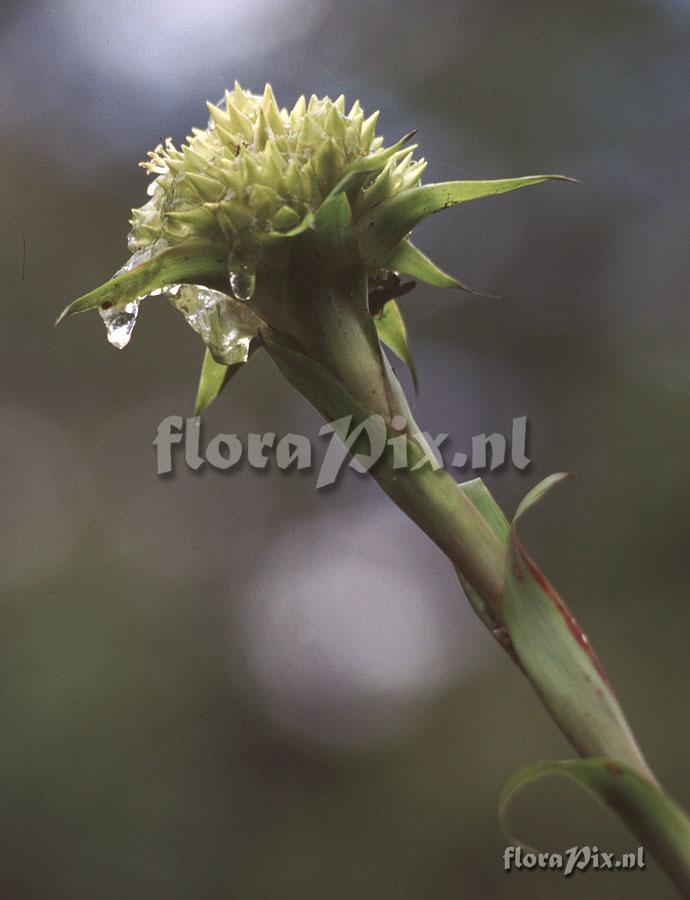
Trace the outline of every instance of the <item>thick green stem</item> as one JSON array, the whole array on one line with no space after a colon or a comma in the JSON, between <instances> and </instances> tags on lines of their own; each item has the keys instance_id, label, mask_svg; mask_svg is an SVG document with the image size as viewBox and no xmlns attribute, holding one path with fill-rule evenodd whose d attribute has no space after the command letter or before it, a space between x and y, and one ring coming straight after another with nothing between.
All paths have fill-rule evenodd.
<instances>
[{"instance_id":1,"label":"thick green stem","mask_svg":"<svg viewBox=\"0 0 690 900\"><path fill-rule=\"evenodd\" d=\"M443 469L433 469L426 458L430 452L409 408L396 377L386 363L386 379L391 414L405 419L410 440L408 444L408 466L398 469L394 468L392 454L385 454L372 473L384 491L443 551L481 597L494 627L501 625L501 601L505 563L505 548L472 502L460 489L448 472Z\"/></svg>"},{"instance_id":2,"label":"thick green stem","mask_svg":"<svg viewBox=\"0 0 690 900\"><path fill-rule=\"evenodd\" d=\"M339 377L334 378L326 368L274 332L265 331L264 342L284 375L319 411L328 422L350 415L356 425L372 415L382 416L393 437L400 432L391 426L396 416L406 422L408 465L395 469L393 450L388 449L370 472L394 501L445 553L483 599L495 622L500 623L500 607L506 550L475 506L463 493L448 473L441 469L434 470L428 462L415 469L429 451L422 435L412 416L401 388L385 359L381 365L383 390L375 392L363 387L359 376L350 385L345 365L336 368Z\"/></svg>"}]
</instances>

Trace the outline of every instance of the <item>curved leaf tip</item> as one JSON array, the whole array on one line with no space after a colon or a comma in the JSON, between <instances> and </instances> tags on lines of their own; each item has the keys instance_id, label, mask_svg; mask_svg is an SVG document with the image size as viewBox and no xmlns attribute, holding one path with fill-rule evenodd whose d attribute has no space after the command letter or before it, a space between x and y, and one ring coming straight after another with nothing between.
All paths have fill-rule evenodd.
<instances>
[{"instance_id":1,"label":"curved leaf tip","mask_svg":"<svg viewBox=\"0 0 690 900\"><path fill-rule=\"evenodd\" d=\"M387 268L398 272L414 279L439 288L460 290L477 296L481 296L493 299L498 299L496 296L475 291L444 271L412 243L411 239L405 238L395 248L385 264Z\"/></svg>"},{"instance_id":2,"label":"curved leaf tip","mask_svg":"<svg viewBox=\"0 0 690 900\"><path fill-rule=\"evenodd\" d=\"M677 886L683 896L690 896L690 820L684 810L655 783L642 775L625 762L606 757L591 757L583 759L537 761L525 766L512 775L501 791L498 802L499 823L508 841L527 849L533 849L515 837L507 825L508 809L516 793L538 780L552 776L562 776L570 779L586 790L593 797L619 815L631 831L657 860Z\"/></svg>"},{"instance_id":3,"label":"curved leaf tip","mask_svg":"<svg viewBox=\"0 0 690 900\"><path fill-rule=\"evenodd\" d=\"M565 480L574 478L574 473L560 472L548 476L531 489L519 504L513 517L513 525L517 524L523 515L554 487Z\"/></svg>"}]
</instances>

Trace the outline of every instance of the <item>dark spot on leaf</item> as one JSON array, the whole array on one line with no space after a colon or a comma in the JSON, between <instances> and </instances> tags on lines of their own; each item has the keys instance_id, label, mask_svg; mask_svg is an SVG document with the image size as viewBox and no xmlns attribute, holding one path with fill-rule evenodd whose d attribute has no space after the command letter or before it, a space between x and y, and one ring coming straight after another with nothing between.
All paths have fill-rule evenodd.
<instances>
[{"instance_id":1,"label":"dark spot on leaf","mask_svg":"<svg viewBox=\"0 0 690 900\"><path fill-rule=\"evenodd\" d=\"M607 763L606 768L613 774L619 777L623 777L625 773L621 767L614 763Z\"/></svg>"},{"instance_id":2,"label":"dark spot on leaf","mask_svg":"<svg viewBox=\"0 0 690 900\"><path fill-rule=\"evenodd\" d=\"M111 301L105 301L101 303L101 309L106 310L110 309L113 305Z\"/></svg>"}]
</instances>

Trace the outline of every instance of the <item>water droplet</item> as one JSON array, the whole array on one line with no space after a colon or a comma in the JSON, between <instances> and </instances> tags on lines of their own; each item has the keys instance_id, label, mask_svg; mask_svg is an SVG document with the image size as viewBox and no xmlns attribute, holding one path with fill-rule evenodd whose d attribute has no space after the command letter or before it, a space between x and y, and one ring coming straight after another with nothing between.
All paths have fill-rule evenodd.
<instances>
[{"instance_id":1,"label":"water droplet","mask_svg":"<svg viewBox=\"0 0 690 900\"><path fill-rule=\"evenodd\" d=\"M134 252L121 268L117 270L113 275L116 276L130 271L139 265L149 260L153 254L153 249L151 244Z\"/></svg>"},{"instance_id":2,"label":"water droplet","mask_svg":"<svg viewBox=\"0 0 690 900\"><path fill-rule=\"evenodd\" d=\"M168 242L163 238L158 238L156 241L136 250L137 238L135 232L130 232L128 239L128 245L130 250L135 249L133 253L123 266L114 273L115 276L128 272L147 261L169 247Z\"/></svg>"},{"instance_id":3,"label":"water droplet","mask_svg":"<svg viewBox=\"0 0 690 900\"><path fill-rule=\"evenodd\" d=\"M231 256L228 271L228 276L230 280L230 289L235 297L239 300L247 301L252 299L256 285L256 271L253 265L245 262L240 262Z\"/></svg>"},{"instance_id":4,"label":"water droplet","mask_svg":"<svg viewBox=\"0 0 690 900\"><path fill-rule=\"evenodd\" d=\"M109 342L118 349L123 349L129 342L137 318L139 306L138 301L131 301L120 307L100 308L99 312L106 326L107 336Z\"/></svg>"},{"instance_id":5,"label":"water droplet","mask_svg":"<svg viewBox=\"0 0 690 900\"><path fill-rule=\"evenodd\" d=\"M227 364L239 363L247 361L250 341L257 334L259 321L253 312L234 298L222 293L202 286L192 285L174 285L167 288L165 292L173 305L183 313L187 322L201 337L217 361Z\"/></svg>"},{"instance_id":6,"label":"water droplet","mask_svg":"<svg viewBox=\"0 0 690 900\"><path fill-rule=\"evenodd\" d=\"M230 274L230 285L234 296L238 299L246 302L250 300L255 290L255 276L253 273L239 272Z\"/></svg>"}]
</instances>

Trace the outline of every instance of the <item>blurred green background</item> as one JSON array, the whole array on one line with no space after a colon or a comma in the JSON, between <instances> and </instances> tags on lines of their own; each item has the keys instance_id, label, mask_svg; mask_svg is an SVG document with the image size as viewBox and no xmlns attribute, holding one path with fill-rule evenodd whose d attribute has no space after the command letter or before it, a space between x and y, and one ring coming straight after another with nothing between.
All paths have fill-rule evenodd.
<instances>
[{"instance_id":1,"label":"blurred green background","mask_svg":"<svg viewBox=\"0 0 690 900\"><path fill-rule=\"evenodd\" d=\"M256 91L271 79L280 102L291 105L301 92L340 94L382 111L381 130L390 140L415 127L431 180L561 172L581 178L582 185L546 185L450 211L421 228L420 242L446 269L501 300L460 297L421 287L403 300L422 381L415 414L429 432L449 432L460 450L475 433L509 430L514 416L529 417L531 467L523 474L505 468L486 479L508 511L541 476L567 468L579 476L543 503L524 525L527 544L570 604L597 647L650 762L666 787L688 806L688 586L690 579L689 259L690 9L685 1L408 0L373 3L302 0L111 1L29 0L3 4L0 42L2 327L0 565L2 599L1 900L216 900L450 900L454 898L667 898L674 894L653 862L644 873L505 873L495 799L508 774L532 759L572 755L528 686L473 617L443 556L365 479L349 471L335 490L315 492L313 473L186 471L157 479L152 439L163 416L190 414L202 346L171 306L148 302L127 351L110 348L97 315L78 317L55 332L51 323L64 303L102 282L125 261L128 209L145 201L146 178L135 163L168 133L178 142L233 79ZM517 800L512 823L524 839L556 850L580 843L627 851L636 844L610 816L573 788L550 781ZM316 437L320 420L284 383L266 358L256 358L207 414L205 432L299 432Z\"/></svg>"}]
</instances>

